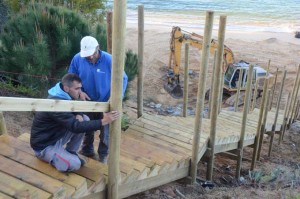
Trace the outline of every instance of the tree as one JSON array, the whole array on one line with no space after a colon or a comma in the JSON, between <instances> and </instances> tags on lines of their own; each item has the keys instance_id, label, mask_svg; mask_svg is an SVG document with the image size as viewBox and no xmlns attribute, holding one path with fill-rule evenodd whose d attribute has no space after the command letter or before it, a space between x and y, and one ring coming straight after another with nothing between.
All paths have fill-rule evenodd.
<instances>
[{"instance_id":1,"label":"tree","mask_svg":"<svg viewBox=\"0 0 300 199\"><path fill-rule=\"evenodd\" d=\"M8 18L8 8L6 3L2 0L0 0L0 34L4 25L7 22Z\"/></svg>"},{"instance_id":2,"label":"tree","mask_svg":"<svg viewBox=\"0 0 300 199\"><path fill-rule=\"evenodd\" d=\"M99 25L96 28L95 35L88 25L87 21L83 19L80 15L63 7L54 6L46 4L36 3L31 5L24 11L14 16L6 25L0 37L2 44L0 47L0 69L3 70L18 73L16 78L22 82L28 84L32 87L38 87L39 83L32 78L28 78L20 73L31 74L37 76L42 76L45 81L58 78L65 72L72 58L80 49L80 41L83 36L92 35L96 37L100 43L106 43L106 32L103 26Z\"/></svg>"},{"instance_id":3,"label":"tree","mask_svg":"<svg viewBox=\"0 0 300 199\"><path fill-rule=\"evenodd\" d=\"M105 4L106 0L35 0L36 2L45 3L51 4L55 6L62 6L80 13L81 14L87 19L94 24L97 22L102 22L104 18L105 6ZM26 8L30 2L35 1L33 0L2 0L0 1L5 1L12 11L12 12L17 13Z\"/></svg>"}]
</instances>

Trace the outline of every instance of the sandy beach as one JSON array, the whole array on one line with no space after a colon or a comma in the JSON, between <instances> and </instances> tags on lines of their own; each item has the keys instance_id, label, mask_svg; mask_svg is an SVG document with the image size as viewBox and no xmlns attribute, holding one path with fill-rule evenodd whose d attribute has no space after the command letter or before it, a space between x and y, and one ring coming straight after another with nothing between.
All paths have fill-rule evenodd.
<instances>
[{"instance_id":1,"label":"sandy beach","mask_svg":"<svg viewBox=\"0 0 300 199\"><path fill-rule=\"evenodd\" d=\"M300 63L300 39L295 38L293 33L260 32L238 31L227 31L225 37L225 44L234 52L235 61L244 60L248 62L258 64L267 69L268 60L271 60L270 72L275 74L278 66L280 73L286 67L288 72L285 87L284 96L287 96L288 92L292 90L293 84L298 66ZM159 25L155 25L145 22L144 29L144 80L145 100L149 100L158 103L167 103L171 106L182 102L182 100L176 100L169 96L163 88L163 83L165 80L169 56L169 43L172 26ZM138 27L137 23L127 23L126 28L126 48L138 53ZM199 73L200 55L198 49L190 47L190 56L189 67L197 74ZM190 101L195 101L194 96L196 96L198 80L198 78L190 79L189 86L190 84L189 96L191 96ZM133 81L130 85L132 89L132 99L135 99L136 93L136 81ZM210 86L210 78L212 70L212 59L211 57L207 80L207 86ZM203 35L204 29L188 29L184 28L185 31L197 33ZM218 30L214 29L212 37L217 40ZM183 72L184 53L182 48L182 57L181 72ZM183 73L181 76L183 80Z\"/></svg>"}]
</instances>

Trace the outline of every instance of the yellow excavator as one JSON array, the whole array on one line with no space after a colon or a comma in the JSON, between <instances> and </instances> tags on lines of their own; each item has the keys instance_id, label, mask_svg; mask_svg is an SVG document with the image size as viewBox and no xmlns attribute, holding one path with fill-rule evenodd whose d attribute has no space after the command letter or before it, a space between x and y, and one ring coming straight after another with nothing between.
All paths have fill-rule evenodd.
<instances>
[{"instance_id":1,"label":"yellow excavator","mask_svg":"<svg viewBox=\"0 0 300 199\"><path fill-rule=\"evenodd\" d=\"M170 43L169 70L167 76L167 82L164 86L165 90L174 98L182 98L183 92L180 83L179 74L181 58L181 49L183 43L188 43L189 45L198 49L202 49L203 43L203 36L195 33L189 33L185 31L181 30L181 28L176 26L172 28ZM226 70L228 65L234 63L234 56L232 51L228 47L224 45L224 52L223 56L224 64L223 68ZM212 38L210 46L210 52L212 55L218 47L218 41L213 39Z\"/></svg>"},{"instance_id":2,"label":"yellow excavator","mask_svg":"<svg viewBox=\"0 0 300 199\"><path fill-rule=\"evenodd\" d=\"M176 26L172 28L170 43L170 47L169 68L167 76L167 81L164 85L164 89L173 97L178 99L183 97L183 91L180 84L179 74L180 70L181 56L181 49L183 43L187 43L191 46L201 50L203 45L203 36L195 33L189 33ZM245 90L246 86L247 74L248 76L249 63L242 60L238 62L234 63L234 57L233 53L230 48L224 45L223 58L223 71L225 71L224 78L224 86L223 88L226 94L234 94L237 90L237 83L240 71L244 72L243 73L241 86L241 90ZM253 78L252 80L254 85L257 83L258 90L261 91L263 86L263 82L264 78L268 75L267 71L261 67L255 64L254 67ZM219 45L217 40L212 39L210 46L210 52L212 55Z\"/></svg>"}]
</instances>

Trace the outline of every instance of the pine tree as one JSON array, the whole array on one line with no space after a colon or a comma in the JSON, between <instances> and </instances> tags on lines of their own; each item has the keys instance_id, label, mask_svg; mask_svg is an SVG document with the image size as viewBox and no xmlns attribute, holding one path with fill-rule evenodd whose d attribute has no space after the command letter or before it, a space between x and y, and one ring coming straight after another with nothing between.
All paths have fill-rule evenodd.
<instances>
[{"instance_id":1,"label":"pine tree","mask_svg":"<svg viewBox=\"0 0 300 199\"><path fill-rule=\"evenodd\" d=\"M62 7L56 7L46 4L41 4L37 3L29 6L25 11L13 17L6 25L0 37L2 44L0 47L0 69L16 73L20 73L33 74L37 76L43 76L46 81L52 78L60 78L63 72L65 73L73 56L78 52L81 38L87 35L91 35L92 32L87 23L82 17L74 12ZM24 83L30 84L31 87L35 87L39 85L39 82L27 78L23 75L17 75L17 79Z\"/></svg>"}]
</instances>

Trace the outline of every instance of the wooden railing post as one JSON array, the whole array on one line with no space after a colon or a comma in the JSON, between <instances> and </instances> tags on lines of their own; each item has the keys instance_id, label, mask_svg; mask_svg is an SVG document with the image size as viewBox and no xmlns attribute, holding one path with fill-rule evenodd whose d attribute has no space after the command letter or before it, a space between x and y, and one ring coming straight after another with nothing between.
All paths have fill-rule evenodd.
<instances>
[{"instance_id":1,"label":"wooden railing post","mask_svg":"<svg viewBox=\"0 0 300 199\"><path fill-rule=\"evenodd\" d=\"M240 70L238 82L238 86L235 98L234 109L235 113L236 112L238 108L239 98L240 93L242 85L243 85L242 76L243 78L243 72L242 67Z\"/></svg>"},{"instance_id":2,"label":"wooden railing post","mask_svg":"<svg viewBox=\"0 0 300 199\"><path fill-rule=\"evenodd\" d=\"M208 180L212 180L212 179L214 160L215 147L217 126L217 120L219 108L219 103L220 88L222 84L221 81L222 68L222 64L224 45L225 36L226 20L226 16L220 16L219 27L218 38L219 46L218 44L217 54L215 75L214 82L214 88L212 92L212 109L210 121L210 139L208 144L208 148L211 150L207 166L207 178Z\"/></svg>"},{"instance_id":3,"label":"wooden railing post","mask_svg":"<svg viewBox=\"0 0 300 199\"><path fill-rule=\"evenodd\" d=\"M271 89L268 89L266 101L266 106L265 104L263 116L261 129L260 134L261 132L259 143L257 157L257 159L259 162L260 158L262 147L264 135L266 131L266 125L268 113L270 100L271 93Z\"/></svg>"},{"instance_id":4,"label":"wooden railing post","mask_svg":"<svg viewBox=\"0 0 300 199\"><path fill-rule=\"evenodd\" d=\"M208 118L211 118L212 102L212 93L214 86L214 79L217 77L215 76L216 70L216 63L217 51L214 51L213 68L211 78L211 86L209 92L209 103L208 114Z\"/></svg>"},{"instance_id":5,"label":"wooden railing post","mask_svg":"<svg viewBox=\"0 0 300 199\"><path fill-rule=\"evenodd\" d=\"M140 117L143 115L143 83L144 81L143 68L144 46L144 7L143 5L139 5L138 8L138 72L137 91L137 116Z\"/></svg>"},{"instance_id":6,"label":"wooden railing post","mask_svg":"<svg viewBox=\"0 0 300 199\"><path fill-rule=\"evenodd\" d=\"M261 102L259 116L258 123L256 131L256 135L255 140L253 154L251 165L251 170L254 170L256 164L258 151L259 144L261 137L261 132L262 120L264 111L266 104L267 91L269 79L266 78L264 82L263 93L262 101Z\"/></svg>"},{"instance_id":7,"label":"wooden railing post","mask_svg":"<svg viewBox=\"0 0 300 199\"><path fill-rule=\"evenodd\" d=\"M125 41L126 19L126 8L127 0L115 0L113 8L114 8L113 15L112 54L112 75L111 90L110 105L110 109L122 113L122 95L123 79L125 56ZM108 172L108 199L119 199L120 168L119 164L120 154L121 128L121 117L110 125L109 159Z\"/></svg>"},{"instance_id":8,"label":"wooden railing post","mask_svg":"<svg viewBox=\"0 0 300 199\"><path fill-rule=\"evenodd\" d=\"M187 42L185 45L185 60L184 77L184 95L183 112L183 117L186 117L187 115L188 98L188 91L189 75L189 45Z\"/></svg>"},{"instance_id":9,"label":"wooden railing post","mask_svg":"<svg viewBox=\"0 0 300 199\"><path fill-rule=\"evenodd\" d=\"M3 112L0 112L0 135L2 135L7 134L7 130L5 120L3 114Z\"/></svg>"},{"instance_id":10,"label":"wooden railing post","mask_svg":"<svg viewBox=\"0 0 300 199\"><path fill-rule=\"evenodd\" d=\"M299 63L297 75L294 85L292 93L291 103L289 107L288 118L288 119L287 125L289 126L290 125L292 121L292 117L295 107L298 94L300 83L299 85L300 73L300 65Z\"/></svg>"},{"instance_id":11,"label":"wooden railing post","mask_svg":"<svg viewBox=\"0 0 300 199\"><path fill-rule=\"evenodd\" d=\"M280 145L282 140L283 140L284 133L287 127L287 119L288 109L291 98L291 92L289 92L288 95L287 100L285 105L284 114L284 118L281 131L280 132L279 141L278 139L278 144Z\"/></svg>"},{"instance_id":12,"label":"wooden railing post","mask_svg":"<svg viewBox=\"0 0 300 199\"><path fill-rule=\"evenodd\" d=\"M275 78L274 84L272 88L272 93L269 106L269 110L273 109L272 108L273 101L276 87L278 76L278 74L279 68L277 67Z\"/></svg>"},{"instance_id":13,"label":"wooden railing post","mask_svg":"<svg viewBox=\"0 0 300 199\"><path fill-rule=\"evenodd\" d=\"M112 52L112 12L110 11L108 11L106 15L106 19L107 25L106 23L107 31L107 52L111 54Z\"/></svg>"},{"instance_id":14,"label":"wooden railing post","mask_svg":"<svg viewBox=\"0 0 300 199\"><path fill-rule=\"evenodd\" d=\"M211 39L213 24L214 12L212 11L207 11L206 14L205 28L204 33L204 37L202 53L200 68L200 73L198 85L197 99L196 108L196 113L194 129L193 144L192 150L191 171L192 183L196 183L197 170L197 166L199 159L198 155L199 149L200 139L202 128L202 114L204 107L205 96L206 78L208 66Z\"/></svg>"},{"instance_id":15,"label":"wooden railing post","mask_svg":"<svg viewBox=\"0 0 300 199\"><path fill-rule=\"evenodd\" d=\"M272 149L273 142L276 129L277 121L279 112L280 104L282 96L283 89L286 76L287 72L286 70L285 70L282 78L280 90L279 95L277 99L277 103L275 117L273 127L272 125L272 130L270 139L270 143L269 147L268 156L270 157ZM274 94L274 91L273 92ZM271 102L272 104L272 101Z\"/></svg>"},{"instance_id":16,"label":"wooden railing post","mask_svg":"<svg viewBox=\"0 0 300 199\"><path fill-rule=\"evenodd\" d=\"M246 129L247 117L249 111L250 97L250 92L252 91L251 84L252 86L253 69L253 65L251 64L248 71L247 78L246 92L245 99L243 114L241 131L240 136L240 140L238 144L237 163L236 173L236 177L239 181L240 177L240 173L242 161L243 153L244 141Z\"/></svg>"}]
</instances>

